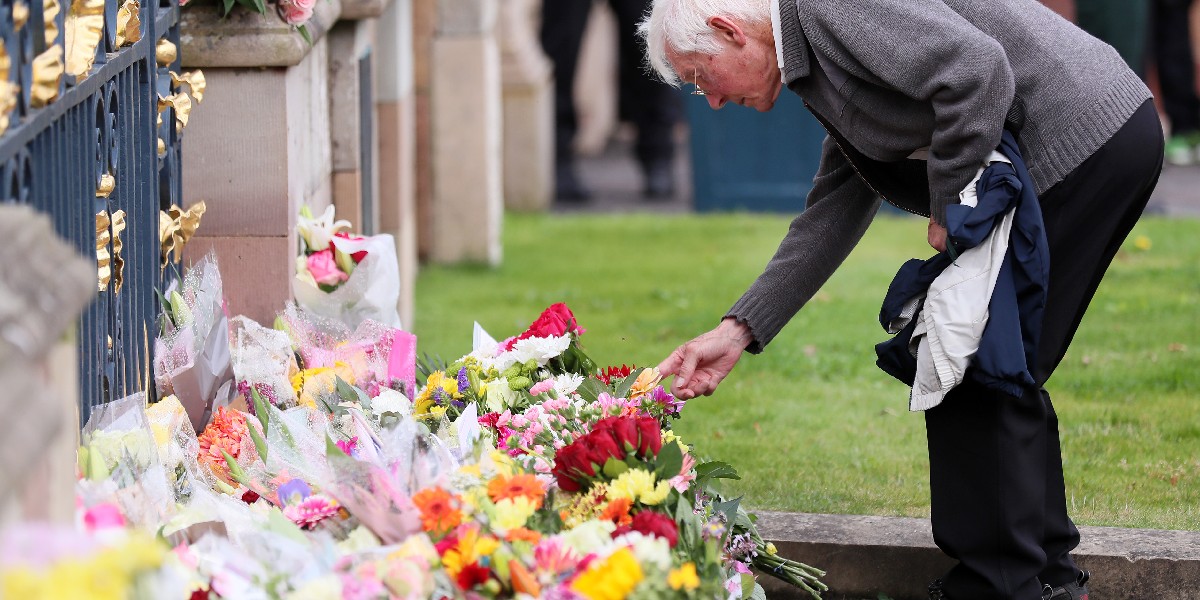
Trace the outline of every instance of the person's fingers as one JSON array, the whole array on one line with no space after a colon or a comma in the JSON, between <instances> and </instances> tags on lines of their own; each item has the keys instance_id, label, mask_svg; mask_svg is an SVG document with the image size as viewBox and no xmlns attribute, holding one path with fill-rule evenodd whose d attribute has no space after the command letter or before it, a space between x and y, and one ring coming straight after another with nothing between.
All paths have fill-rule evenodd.
<instances>
[{"instance_id":1,"label":"person's fingers","mask_svg":"<svg viewBox=\"0 0 1200 600\"><path fill-rule=\"evenodd\" d=\"M694 389L691 383L692 376L700 359L700 354L690 344L684 346L682 350L682 358L676 372L675 380L672 386L673 390L679 390L688 389L694 392Z\"/></svg>"},{"instance_id":2,"label":"person's fingers","mask_svg":"<svg viewBox=\"0 0 1200 600\"><path fill-rule=\"evenodd\" d=\"M676 374L677 370L682 362L682 355L683 345L671 352L671 354L659 364L657 368L660 373L664 377Z\"/></svg>"}]
</instances>

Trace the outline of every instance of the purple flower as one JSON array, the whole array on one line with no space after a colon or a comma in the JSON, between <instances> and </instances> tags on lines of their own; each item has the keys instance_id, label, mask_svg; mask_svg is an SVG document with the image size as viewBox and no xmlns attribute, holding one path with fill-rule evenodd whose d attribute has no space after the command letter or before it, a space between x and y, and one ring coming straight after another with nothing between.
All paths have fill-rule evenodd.
<instances>
[{"instance_id":1,"label":"purple flower","mask_svg":"<svg viewBox=\"0 0 1200 600\"><path fill-rule=\"evenodd\" d=\"M432 398L435 404L439 406L444 405L446 397L445 393L442 388L438 388L433 391Z\"/></svg>"},{"instance_id":2,"label":"purple flower","mask_svg":"<svg viewBox=\"0 0 1200 600\"><path fill-rule=\"evenodd\" d=\"M277 493L281 504L291 504L301 502L313 493L309 485L301 479L292 479L278 488Z\"/></svg>"},{"instance_id":3,"label":"purple flower","mask_svg":"<svg viewBox=\"0 0 1200 600\"><path fill-rule=\"evenodd\" d=\"M664 386L658 386L651 391L650 396L653 401L663 406L665 415L671 415L678 414L687 402L679 400L665 390Z\"/></svg>"},{"instance_id":4,"label":"purple flower","mask_svg":"<svg viewBox=\"0 0 1200 600\"><path fill-rule=\"evenodd\" d=\"M470 381L467 373L467 369L464 365L459 371L457 375L457 385L459 393L464 393L470 388Z\"/></svg>"},{"instance_id":5,"label":"purple flower","mask_svg":"<svg viewBox=\"0 0 1200 600\"><path fill-rule=\"evenodd\" d=\"M462 401L458 400L452 400L451 405L460 410L465 409L466 403Z\"/></svg>"}]
</instances>

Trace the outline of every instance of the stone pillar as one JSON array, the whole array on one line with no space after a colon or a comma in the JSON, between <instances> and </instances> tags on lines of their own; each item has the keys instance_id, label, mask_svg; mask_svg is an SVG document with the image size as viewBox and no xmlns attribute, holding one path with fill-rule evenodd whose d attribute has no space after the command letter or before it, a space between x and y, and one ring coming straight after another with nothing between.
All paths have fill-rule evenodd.
<instances>
[{"instance_id":1,"label":"stone pillar","mask_svg":"<svg viewBox=\"0 0 1200 600\"><path fill-rule=\"evenodd\" d=\"M437 5L439 0L413 0L413 69L415 130L414 148L416 177L414 183L414 191L417 216L417 233L418 255L421 260L429 260L432 254L433 192L433 126L431 105L432 59L433 42L437 27Z\"/></svg>"},{"instance_id":2,"label":"stone pillar","mask_svg":"<svg viewBox=\"0 0 1200 600\"><path fill-rule=\"evenodd\" d=\"M432 44L430 82L432 134L432 217L430 259L442 263L469 261L497 265L501 258L500 234L503 211L501 171L501 130L502 124L499 52L494 33L498 0L438 0L436 32Z\"/></svg>"},{"instance_id":3,"label":"stone pillar","mask_svg":"<svg viewBox=\"0 0 1200 600\"><path fill-rule=\"evenodd\" d=\"M362 61L373 62L374 19L339 21L329 33L329 124L332 159L332 198L338 218L350 220L356 231L369 235L377 232L379 220L377 162L377 144L374 130L364 131L362 125L367 122L373 126L376 122L370 74L363 78ZM364 95L371 99L371 114L363 114ZM367 152L363 152L364 143L368 145Z\"/></svg>"},{"instance_id":4,"label":"stone pillar","mask_svg":"<svg viewBox=\"0 0 1200 600\"><path fill-rule=\"evenodd\" d=\"M262 15L248 11L235 11L222 21L215 8L184 10L181 19L181 59L185 68L203 67L209 85L204 101L193 113L186 133L188 149L183 166L183 194L185 205L205 199L208 209L200 227L186 249L186 261L196 261L211 249L217 252L231 314L244 314L262 323L270 323L291 297L290 287L297 247L294 229L300 206L306 203L318 213L331 203L332 156L329 121L328 46L325 34L341 13L340 0L321 0L308 26L315 40L312 47L274 14Z\"/></svg>"},{"instance_id":5,"label":"stone pillar","mask_svg":"<svg viewBox=\"0 0 1200 600\"><path fill-rule=\"evenodd\" d=\"M416 168L415 140L416 136L414 70L413 0L394 0L379 19L377 27L377 102L379 149L379 232L392 234L396 241L401 283L400 318L407 328L412 326L414 311L414 289L418 267L417 253Z\"/></svg>"},{"instance_id":6,"label":"stone pillar","mask_svg":"<svg viewBox=\"0 0 1200 600\"><path fill-rule=\"evenodd\" d=\"M554 135L554 103L551 64L544 54L534 24L540 21L540 0L508 0L501 5L500 27L503 98L503 173L505 206L510 209L535 211L549 208L553 194Z\"/></svg>"}]
</instances>

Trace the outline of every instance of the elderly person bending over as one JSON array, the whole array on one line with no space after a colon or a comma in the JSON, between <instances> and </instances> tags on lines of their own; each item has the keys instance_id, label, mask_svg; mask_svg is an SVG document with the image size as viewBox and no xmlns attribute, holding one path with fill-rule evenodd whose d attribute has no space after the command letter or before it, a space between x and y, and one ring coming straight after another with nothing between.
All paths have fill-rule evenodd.
<instances>
[{"instance_id":1,"label":"elderly person bending over","mask_svg":"<svg viewBox=\"0 0 1200 600\"><path fill-rule=\"evenodd\" d=\"M714 110L729 102L769 111L784 88L798 95L827 130L820 165L804 210L796 219L763 272L714 329L679 347L659 367L675 377L672 392L684 399L711 393L746 351L759 353L839 266L863 234L883 200L929 218L928 243L939 252L946 251L946 213L1008 130L1017 138L1044 218L1051 264L1036 364L1028 365L1036 385L1020 396L1004 395L967 379L925 414L928 435L933 533L938 546L959 563L930 589L931 599L1086 599L1088 575L1069 556L1080 536L1067 513L1056 414L1043 385L1060 361L1110 261L1142 211L1157 180L1163 155L1162 130L1148 90L1114 50L1032 0L657 0L641 26L652 67L668 82L696 85Z\"/></svg>"}]
</instances>

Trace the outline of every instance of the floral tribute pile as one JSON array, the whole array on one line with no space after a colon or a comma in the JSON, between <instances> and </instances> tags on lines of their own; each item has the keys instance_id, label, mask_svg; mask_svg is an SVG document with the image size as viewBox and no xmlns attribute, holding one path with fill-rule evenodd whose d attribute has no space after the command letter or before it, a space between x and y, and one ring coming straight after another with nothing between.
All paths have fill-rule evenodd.
<instances>
[{"instance_id":1,"label":"floral tribute pile","mask_svg":"<svg viewBox=\"0 0 1200 600\"><path fill-rule=\"evenodd\" d=\"M685 405L665 390L655 369L597 368L578 345L584 331L564 304L549 307L527 331L497 343L477 326L473 352L448 365L415 365L411 336L369 320L352 330L291 306L271 330L240 317L230 321L236 396L215 408L200 433L174 395L148 405L141 394L97 409L83 431L77 487L82 544L63 556L29 551L40 535L20 531L0 538L0 597L61 598L65 585L93 586L92 598L280 599L511 598L594 599L647 598L765 598L752 568L783 579L820 597L822 571L782 558L757 532L752 516L718 491L718 480L738 477L730 464L707 460L669 428Z\"/></svg>"}]
</instances>

